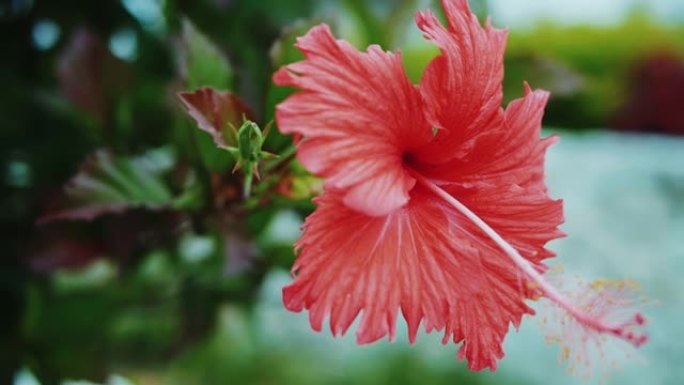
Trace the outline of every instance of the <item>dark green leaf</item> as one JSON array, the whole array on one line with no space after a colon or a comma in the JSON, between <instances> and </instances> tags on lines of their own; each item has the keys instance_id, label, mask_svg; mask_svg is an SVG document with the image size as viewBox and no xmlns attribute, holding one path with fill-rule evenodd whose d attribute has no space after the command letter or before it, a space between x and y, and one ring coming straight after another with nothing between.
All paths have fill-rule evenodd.
<instances>
[{"instance_id":1,"label":"dark green leaf","mask_svg":"<svg viewBox=\"0 0 684 385\"><path fill-rule=\"evenodd\" d=\"M229 61L219 49L187 19L183 20L182 38L183 48L181 64L181 71L187 82L187 87L193 89L205 86L213 86L222 89L233 89L233 72Z\"/></svg>"}]
</instances>

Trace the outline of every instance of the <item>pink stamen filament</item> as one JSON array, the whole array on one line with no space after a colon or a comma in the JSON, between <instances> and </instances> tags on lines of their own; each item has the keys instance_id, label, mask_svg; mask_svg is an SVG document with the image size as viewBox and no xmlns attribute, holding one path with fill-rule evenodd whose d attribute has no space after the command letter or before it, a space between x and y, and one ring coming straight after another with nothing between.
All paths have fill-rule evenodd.
<instances>
[{"instance_id":1,"label":"pink stamen filament","mask_svg":"<svg viewBox=\"0 0 684 385\"><path fill-rule=\"evenodd\" d=\"M646 342L647 337L625 329L634 325L642 325L646 322L641 314L637 313L632 320L616 326L607 325L599 318L583 311L572 303L555 287L548 282L534 267L531 262L521 256L519 252L478 216L458 200L419 173L411 171L412 176L420 183L463 214L477 226L502 249L515 264L541 291L543 295L565 310L578 322L585 327L601 333L608 333L625 340L638 347Z\"/></svg>"}]
</instances>

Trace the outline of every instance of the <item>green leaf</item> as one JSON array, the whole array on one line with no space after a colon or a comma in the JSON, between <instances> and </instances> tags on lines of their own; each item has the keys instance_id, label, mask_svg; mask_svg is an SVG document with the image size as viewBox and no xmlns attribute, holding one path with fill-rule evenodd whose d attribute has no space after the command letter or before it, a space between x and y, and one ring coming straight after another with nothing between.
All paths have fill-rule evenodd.
<instances>
[{"instance_id":1,"label":"green leaf","mask_svg":"<svg viewBox=\"0 0 684 385\"><path fill-rule=\"evenodd\" d=\"M370 44L378 44L387 49L387 44L383 30L382 20L373 11L369 3L362 0L345 0L342 5L349 10L352 14L358 18L365 37L364 41L365 45Z\"/></svg>"},{"instance_id":2,"label":"green leaf","mask_svg":"<svg viewBox=\"0 0 684 385\"><path fill-rule=\"evenodd\" d=\"M212 86L223 89L232 89L233 83L233 73L232 68L228 60L222 52L186 18L182 23L182 48L181 71L187 82L187 87L193 89L205 86Z\"/></svg>"},{"instance_id":3,"label":"green leaf","mask_svg":"<svg viewBox=\"0 0 684 385\"><path fill-rule=\"evenodd\" d=\"M120 213L134 208L161 209L169 207L173 202L173 194L163 179L163 175L171 169L174 163L173 155L167 150L153 150L139 157L117 157L104 150L98 150L85 163L78 174L65 186L63 198L58 207L41 218L38 222L42 223L58 220L90 220L105 214Z\"/></svg>"}]
</instances>

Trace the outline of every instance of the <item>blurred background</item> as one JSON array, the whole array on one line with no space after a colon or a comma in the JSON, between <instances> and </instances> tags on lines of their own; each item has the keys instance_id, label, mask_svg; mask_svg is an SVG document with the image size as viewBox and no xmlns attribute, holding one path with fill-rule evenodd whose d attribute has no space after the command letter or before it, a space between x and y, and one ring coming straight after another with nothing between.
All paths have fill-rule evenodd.
<instances>
[{"instance_id":1,"label":"blurred background","mask_svg":"<svg viewBox=\"0 0 684 385\"><path fill-rule=\"evenodd\" d=\"M507 354L498 372L469 373L455 358L456 346L441 346L438 335L422 335L413 347L404 338L357 348L351 335L340 339L310 331L306 315L285 312L279 296L294 258L292 246L320 184L293 161L273 164L249 201L240 200L240 176L231 174L234 160L214 146L181 109L175 92L209 86L235 92L249 105L250 116L262 124L272 120L274 106L292 91L271 86L270 76L277 67L300 58L291 44L312 25L324 21L359 48L375 42L387 49L401 49L409 75L416 81L437 50L423 39L411 20L417 10L440 5L418 0L196 0L0 0L0 118L0 301L0 384L185 384L571 384L587 382L567 375L558 361L558 346L547 345L536 319L527 319L519 332L511 332L505 346ZM645 295L659 302L648 310L652 341L606 382L618 384L680 384L684 374L684 223L684 2L677 0L613 0L591 1L478 0L471 3L479 16L491 15L495 26L510 28L506 65L505 100L522 96L522 80L553 92L544 121L548 133L558 133L562 141L549 151L547 170L552 195L566 201L566 238L552 244L565 268L586 277L633 278L640 282ZM275 154L291 151L291 139L272 132L264 147Z\"/></svg>"}]
</instances>

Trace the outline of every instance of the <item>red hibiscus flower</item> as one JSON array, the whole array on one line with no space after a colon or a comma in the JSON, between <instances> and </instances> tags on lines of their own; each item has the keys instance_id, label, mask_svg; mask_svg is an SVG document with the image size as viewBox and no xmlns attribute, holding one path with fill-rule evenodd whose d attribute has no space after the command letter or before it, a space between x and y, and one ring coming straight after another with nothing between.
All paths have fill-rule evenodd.
<instances>
[{"instance_id":1,"label":"red hibiscus flower","mask_svg":"<svg viewBox=\"0 0 684 385\"><path fill-rule=\"evenodd\" d=\"M362 314L356 335L359 343L371 343L387 335L393 340L399 311L407 323L410 341L414 342L421 321L426 331L444 331L444 341L463 342L457 357L467 359L470 370L494 369L503 354L502 343L511 323L517 327L523 315L534 313L525 300L545 296L561 306L586 330L616 335L638 344L644 339L632 331L636 318L617 324L608 324L600 315L584 313L545 280L543 260L555 255L543 246L563 233L556 228L563 222L562 201L550 199L544 181L544 154L556 138L540 139L541 118L549 93L525 88L525 96L502 109L503 57L507 33L488 24L483 29L464 0L442 0L448 24L445 28L431 12L419 13L415 20L427 39L438 45L442 52L429 65L417 87L406 77L400 55L372 46L362 53L343 40L335 40L326 24L314 27L296 43L306 59L281 68L274 76L275 83L300 90L278 106L276 119L281 132L303 136L298 145L298 159L310 172L325 178L325 192L316 199L317 210L307 218L297 247L299 254L293 268L294 282L283 290L285 306L292 311L308 310L312 329L320 331L327 316L334 336L344 334L357 316Z\"/></svg>"}]
</instances>

